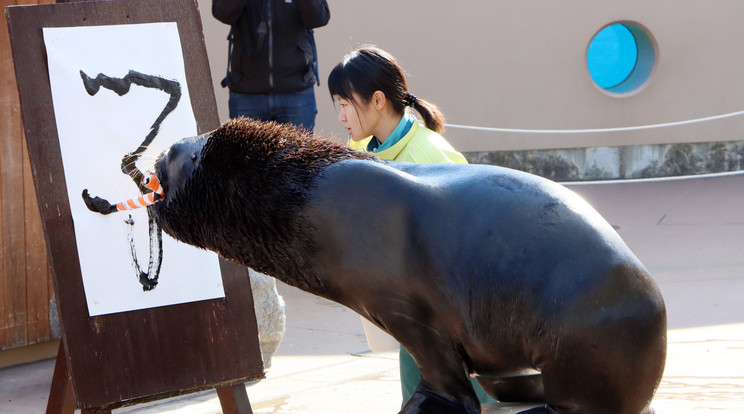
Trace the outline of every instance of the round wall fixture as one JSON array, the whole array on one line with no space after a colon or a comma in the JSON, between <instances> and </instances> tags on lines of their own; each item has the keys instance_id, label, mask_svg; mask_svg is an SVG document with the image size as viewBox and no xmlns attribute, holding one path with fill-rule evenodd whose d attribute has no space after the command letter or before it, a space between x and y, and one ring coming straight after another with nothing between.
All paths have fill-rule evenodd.
<instances>
[{"instance_id":1,"label":"round wall fixture","mask_svg":"<svg viewBox=\"0 0 744 414\"><path fill-rule=\"evenodd\" d=\"M635 91L648 80L654 67L656 56L654 43L646 30L632 23L616 23L607 26L600 30L592 39L587 49L586 60L588 70L595 84L604 90L616 94L623 94Z\"/></svg>"}]
</instances>

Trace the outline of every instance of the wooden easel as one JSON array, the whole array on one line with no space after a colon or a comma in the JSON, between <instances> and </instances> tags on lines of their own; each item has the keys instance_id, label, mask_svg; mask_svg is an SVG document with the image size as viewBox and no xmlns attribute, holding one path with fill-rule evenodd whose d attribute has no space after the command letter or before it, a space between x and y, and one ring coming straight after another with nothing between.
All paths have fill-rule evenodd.
<instances>
[{"instance_id":1,"label":"wooden easel","mask_svg":"<svg viewBox=\"0 0 744 414\"><path fill-rule=\"evenodd\" d=\"M46 413L67 414L78 408L84 413L108 413L114 408L216 388L224 413L252 413L243 383L264 377L249 277L247 268L220 260L225 298L90 317L88 313L58 139L41 27L64 27L166 22L177 22L184 56L189 94L200 134L216 128L219 122L196 0L116 0L10 7L6 9L27 144L50 260L63 333L55 369Z\"/></svg>"},{"instance_id":2,"label":"wooden easel","mask_svg":"<svg viewBox=\"0 0 744 414\"><path fill-rule=\"evenodd\" d=\"M46 414L73 414L76 408L80 408L75 398L72 379L69 367L69 359L65 348L64 341L60 341L59 351L57 356L46 410ZM206 389L215 388L224 414L253 414L243 380L238 383L206 387ZM107 406L91 408L82 408L81 414L98 414L111 413L111 409L117 406L128 405L181 395L186 392L178 392L146 397L135 401L131 401L127 404L115 404ZM258 379L264 377L262 375L254 378L246 378L246 380ZM199 391L199 389L185 391L192 392Z\"/></svg>"}]
</instances>

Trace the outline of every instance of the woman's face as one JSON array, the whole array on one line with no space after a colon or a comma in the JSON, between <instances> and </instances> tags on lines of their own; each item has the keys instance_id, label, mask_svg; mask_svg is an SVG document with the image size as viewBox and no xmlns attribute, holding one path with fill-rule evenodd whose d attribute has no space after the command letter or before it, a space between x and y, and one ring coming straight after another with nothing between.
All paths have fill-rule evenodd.
<instances>
[{"instance_id":1,"label":"woman's face","mask_svg":"<svg viewBox=\"0 0 744 414\"><path fill-rule=\"evenodd\" d=\"M374 129L379 119L379 113L371 104L364 104L359 96L355 93L352 93L353 100L345 99L337 95L333 97L339 110L338 119L344 126L347 130L352 140L358 141L368 137L373 134Z\"/></svg>"}]
</instances>

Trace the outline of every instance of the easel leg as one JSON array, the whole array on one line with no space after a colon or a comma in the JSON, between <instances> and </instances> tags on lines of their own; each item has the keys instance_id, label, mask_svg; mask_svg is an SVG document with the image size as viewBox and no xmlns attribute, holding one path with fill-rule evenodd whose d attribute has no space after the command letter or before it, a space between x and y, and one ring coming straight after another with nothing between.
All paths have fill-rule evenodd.
<instances>
[{"instance_id":1,"label":"easel leg","mask_svg":"<svg viewBox=\"0 0 744 414\"><path fill-rule=\"evenodd\" d=\"M220 402L222 408L223 414L253 414L250 404L246 389L244 384L237 384L237 385L226 387L221 387L216 389Z\"/></svg>"},{"instance_id":2,"label":"easel leg","mask_svg":"<svg viewBox=\"0 0 744 414\"><path fill-rule=\"evenodd\" d=\"M75 401L68 365L66 351L64 345L64 341L60 341L60 343L51 386L46 413L49 414L73 414L75 410Z\"/></svg>"}]
</instances>

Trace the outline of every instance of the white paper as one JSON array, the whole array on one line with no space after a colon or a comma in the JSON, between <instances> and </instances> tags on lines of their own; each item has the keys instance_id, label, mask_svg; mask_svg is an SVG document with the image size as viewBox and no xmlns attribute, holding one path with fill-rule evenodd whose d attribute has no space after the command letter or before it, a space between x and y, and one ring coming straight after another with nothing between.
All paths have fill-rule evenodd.
<instances>
[{"instance_id":1,"label":"white paper","mask_svg":"<svg viewBox=\"0 0 744 414\"><path fill-rule=\"evenodd\" d=\"M166 105L171 95L161 90L132 84L128 92L121 96L103 87L92 96L85 90L80 71L94 79L99 73L115 78L123 78L131 71L178 81L182 94L177 106L162 122L157 136L137 164L141 171L154 170L154 161L160 152L178 139L198 135L186 83L183 57L176 23L147 24L56 28L44 28L43 33L47 52L54 109L88 308L91 316L224 297L224 292L216 254L179 243L163 233L163 258L158 284L153 291L144 292L134 269L128 239L129 227L123 222L131 215L135 223L133 227L137 259L146 272L150 254L147 211L143 208L104 215L88 211L81 196L83 189L114 204L141 195L130 177L120 171L121 158L136 150L150 131L151 127Z\"/></svg>"}]
</instances>

